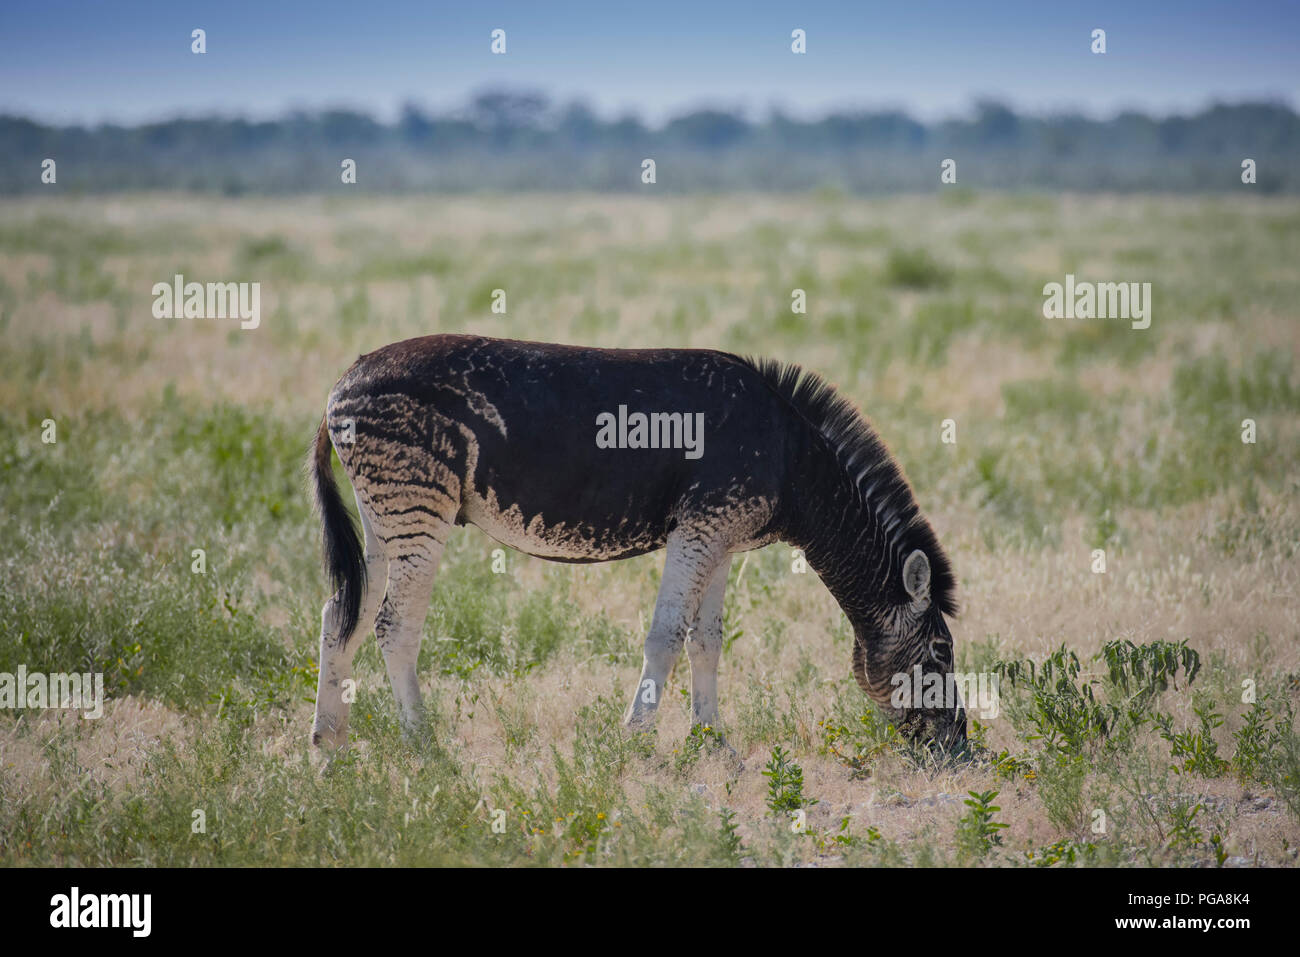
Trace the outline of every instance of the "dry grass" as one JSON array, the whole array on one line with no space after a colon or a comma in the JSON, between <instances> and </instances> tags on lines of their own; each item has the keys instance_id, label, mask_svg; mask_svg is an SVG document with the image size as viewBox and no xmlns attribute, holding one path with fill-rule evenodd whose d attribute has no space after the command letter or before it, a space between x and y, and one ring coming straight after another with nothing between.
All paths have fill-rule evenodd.
<instances>
[{"instance_id":1,"label":"dry grass","mask_svg":"<svg viewBox=\"0 0 1300 957\"><path fill-rule=\"evenodd\" d=\"M1295 258L1300 246L1300 207L1294 201L1009 197L859 201L767 196L696 200L526 196L341 200L222 200L145 195L118 199L9 200L0 205L0 306L7 350L0 387L12 477L10 558L0 585L34 621L69 598L21 562L22 553L93 590L93 567L183 569L196 542L213 554L213 595L237 586L246 603L204 625L299 655L315 654L311 625L323 596L305 500L255 487L268 476L289 489L326 391L357 354L402 337L449 330L604 345L710 346L795 359L826 373L861 403L900 456L959 573L963 614L953 627L959 646L1038 660L1064 643L1086 659L1112 640L1189 642L1206 666L1197 683L1228 718L1216 739L1231 758L1244 679L1293 697L1300 668L1297 472ZM825 749L821 723L854 694L841 614L815 576L789 574L789 548L776 546L749 559L732 591L730 627L744 630L721 664L722 710L745 770L716 755L687 760L686 661L676 671L653 748L615 775L609 812L654 815L668 793L682 819L732 808L748 860L760 863L949 862L966 792L998 789L1005 844L989 861L1018 861L1061 839L1112 842L1117 862L1209 860L1213 832L1236 863L1294 864L1300 829L1269 786L1230 776L1173 776L1166 742L1148 733L1120 763L1088 770L1084 800L1129 808L1121 831L1101 838L1052 823L1042 778L1000 775L988 759L939 768L885 748L862 777ZM267 675L234 665L195 699L133 677L99 722L32 712L0 719L0 858L13 862L318 860L309 824L281 856L239 844L226 854L184 850L185 833L97 843L67 824L69 794L96 788L106 815L136 793L162 805L227 801L257 789L253 767L300 770L310 718L306 679L251 706ZM466 789L496 807L512 793L560 795L582 708L629 694L658 578L658 556L604 566L564 568L512 553L502 581L472 575L495 545L473 528L458 532L449 551L448 602L489 593L488 624L513 648L519 604L540 593L572 606L571 628L607 616L616 647L570 642L532 668L446 668L436 615L429 624L423 685L441 713L440 735ZM1042 320L1040 287L1070 270L1085 278L1152 281L1157 292L1152 330L1115 332ZM217 321L157 321L150 313L150 286L181 271L189 278L262 282L262 327L249 333ZM362 655L358 761L395 783L441 764L390 740L391 696L373 644ZM767 810L763 766L777 743L803 767L809 825L823 841L783 839ZM177 451L169 435L222 409L237 409L253 423L224 486L210 476L204 448ZM1132 815L1143 800L1200 804L1206 842L1180 848ZM185 752L230 737L229 775L203 790ZM60 641L41 660L12 621L0 625L1 661L57 670ZM941 269L914 289L890 281L892 253L923 248ZM41 472L38 425L48 415L63 423L69 472ZM681 862L665 849L679 823L645 831L619 861ZM987 722L987 748L1033 758L1037 749L1006 716ZM432 860L511 862L523 854L456 840ZM901 857L832 843L842 818L858 838L875 828ZM1193 696L1182 683L1159 701L1180 729L1195 721ZM1029 407L1008 390L1067 384L1083 397L1075 414L1051 391ZM1282 384L1258 389L1261 352L1283 368ZM570 837L533 860L584 860ZM19 829L58 818L64 831L22 842ZM1234 441L1246 414L1261 423L1256 447ZM302 775L275 800L291 803L319 785ZM809 315L789 316L790 289L808 287ZM69 633L95 633L74 610L57 612ZM500 286L510 298L506 317L490 313L487 295ZM69 514L77 495L66 476L83 475L89 504ZM1125 484L1100 486L1129 465L1152 470ZM957 446L939 443L939 421L958 420ZM1105 575L1089 569L1100 535L1108 552ZM399 844L384 859L407 863L426 859ZM1221 396L1208 364L1222 358L1228 371ZM150 758L169 741L182 757Z\"/></svg>"}]
</instances>

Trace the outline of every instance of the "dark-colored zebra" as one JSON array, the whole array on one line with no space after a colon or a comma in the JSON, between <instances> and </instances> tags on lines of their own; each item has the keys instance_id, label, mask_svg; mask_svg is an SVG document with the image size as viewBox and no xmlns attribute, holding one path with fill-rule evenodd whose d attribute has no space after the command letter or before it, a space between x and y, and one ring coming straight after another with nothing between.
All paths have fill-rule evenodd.
<instances>
[{"instance_id":1,"label":"dark-colored zebra","mask_svg":"<svg viewBox=\"0 0 1300 957\"><path fill-rule=\"evenodd\" d=\"M955 581L948 561L886 446L847 400L817 375L791 365L696 349L611 350L456 335L436 335L394 343L358 359L330 393L310 464L323 525L326 567L337 590L322 611L320 674L312 741L334 750L346 746L348 707L343 691L358 644L353 633L372 621L405 726L419 724L422 704L415 671L425 615L441 552L453 525L473 523L499 542L533 555L562 562L606 562L667 548L665 569L645 647L643 671L624 720L637 730L651 727L667 679L684 646L691 665L693 721L718 728L717 668L722 644L723 601L731 554L781 540L801 549L854 626L853 673L863 690L913 733L952 747L965 741L965 711L957 701L942 707L895 707L897 675L951 673L954 647L944 616L955 614ZM330 448L335 448L355 490L365 550L332 478Z\"/></svg>"}]
</instances>

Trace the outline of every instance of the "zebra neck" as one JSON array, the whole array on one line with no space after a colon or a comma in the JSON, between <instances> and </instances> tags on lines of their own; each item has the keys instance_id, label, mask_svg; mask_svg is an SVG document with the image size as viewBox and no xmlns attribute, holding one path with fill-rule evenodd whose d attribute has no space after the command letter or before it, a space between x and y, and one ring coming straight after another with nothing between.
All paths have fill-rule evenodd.
<instances>
[{"instance_id":1,"label":"zebra neck","mask_svg":"<svg viewBox=\"0 0 1300 957\"><path fill-rule=\"evenodd\" d=\"M864 505L853 484L836 464L821 473L825 477L797 491L798 512L791 522L787 540L802 551L808 563L817 573L859 634L869 631L869 626L878 622L890 570L889 551L878 520Z\"/></svg>"}]
</instances>

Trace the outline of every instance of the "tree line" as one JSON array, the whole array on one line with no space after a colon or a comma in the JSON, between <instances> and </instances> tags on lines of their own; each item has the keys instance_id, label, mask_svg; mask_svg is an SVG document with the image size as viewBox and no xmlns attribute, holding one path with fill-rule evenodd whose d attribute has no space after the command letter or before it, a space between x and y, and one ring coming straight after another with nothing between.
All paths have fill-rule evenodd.
<instances>
[{"instance_id":1,"label":"tree line","mask_svg":"<svg viewBox=\"0 0 1300 957\"><path fill-rule=\"evenodd\" d=\"M984 188L1131 191L1224 190L1242 188L1242 162L1254 159L1259 191L1300 191L1294 160L1300 146L1300 117L1285 103L1263 102L1212 105L1192 115L1157 117L1129 111L1104 120L1069 114L1029 116L996 101L979 101L967 117L924 123L899 110L838 111L809 120L774 111L757 120L723 109L693 109L652 128L634 114L604 118L581 102L554 103L538 91L492 90L480 92L459 108L436 114L409 103L391 123L348 108L292 113L268 121L225 117L177 118L135 125L58 126L15 115L0 115L0 193L28 193L49 187L40 180L43 160L55 158L59 189L88 192L146 189L179 189L232 194L318 192L344 188L386 192L417 190L473 191L486 189L632 191L652 188L670 191L837 189L852 192L940 189L941 164L951 158L956 185ZM355 161L356 183L344 185L344 159ZM643 180L643 160L655 160L654 187Z\"/></svg>"}]
</instances>

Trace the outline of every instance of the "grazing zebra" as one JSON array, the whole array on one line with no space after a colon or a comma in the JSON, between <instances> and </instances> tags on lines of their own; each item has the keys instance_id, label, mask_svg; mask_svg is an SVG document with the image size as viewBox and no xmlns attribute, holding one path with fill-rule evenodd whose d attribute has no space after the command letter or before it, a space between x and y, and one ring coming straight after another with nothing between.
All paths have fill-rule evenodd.
<instances>
[{"instance_id":1,"label":"grazing zebra","mask_svg":"<svg viewBox=\"0 0 1300 957\"><path fill-rule=\"evenodd\" d=\"M323 527L325 563L336 592L322 610L320 670L312 742L333 751L347 746L348 707L343 691L358 644L354 634L372 621L405 728L418 726L423 708L415 669L430 595L442 551L453 525L472 523L501 543L532 555L566 563L623 559L666 548L666 564L644 650L644 664L624 722L637 730L650 730L666 681L684 646L691 662L693 722L718 728L717 670L722 644L723 602L731 554L783 540L801 550L854 626L852 671L863 690L912 734L954 748L966 741L965 712L958 701L943 707L896 707L891 697L898 674L948 675L953 669L953 642L944 616L956 614L955 581L948 561L886 446L847 400L819 376L792 365L697 349L614 350L437 334L392 344L359 358L332 389L309 463ZM365 550L333 480L330 449L334 447L354 487Z\"/></svg>"}]
</instances>

